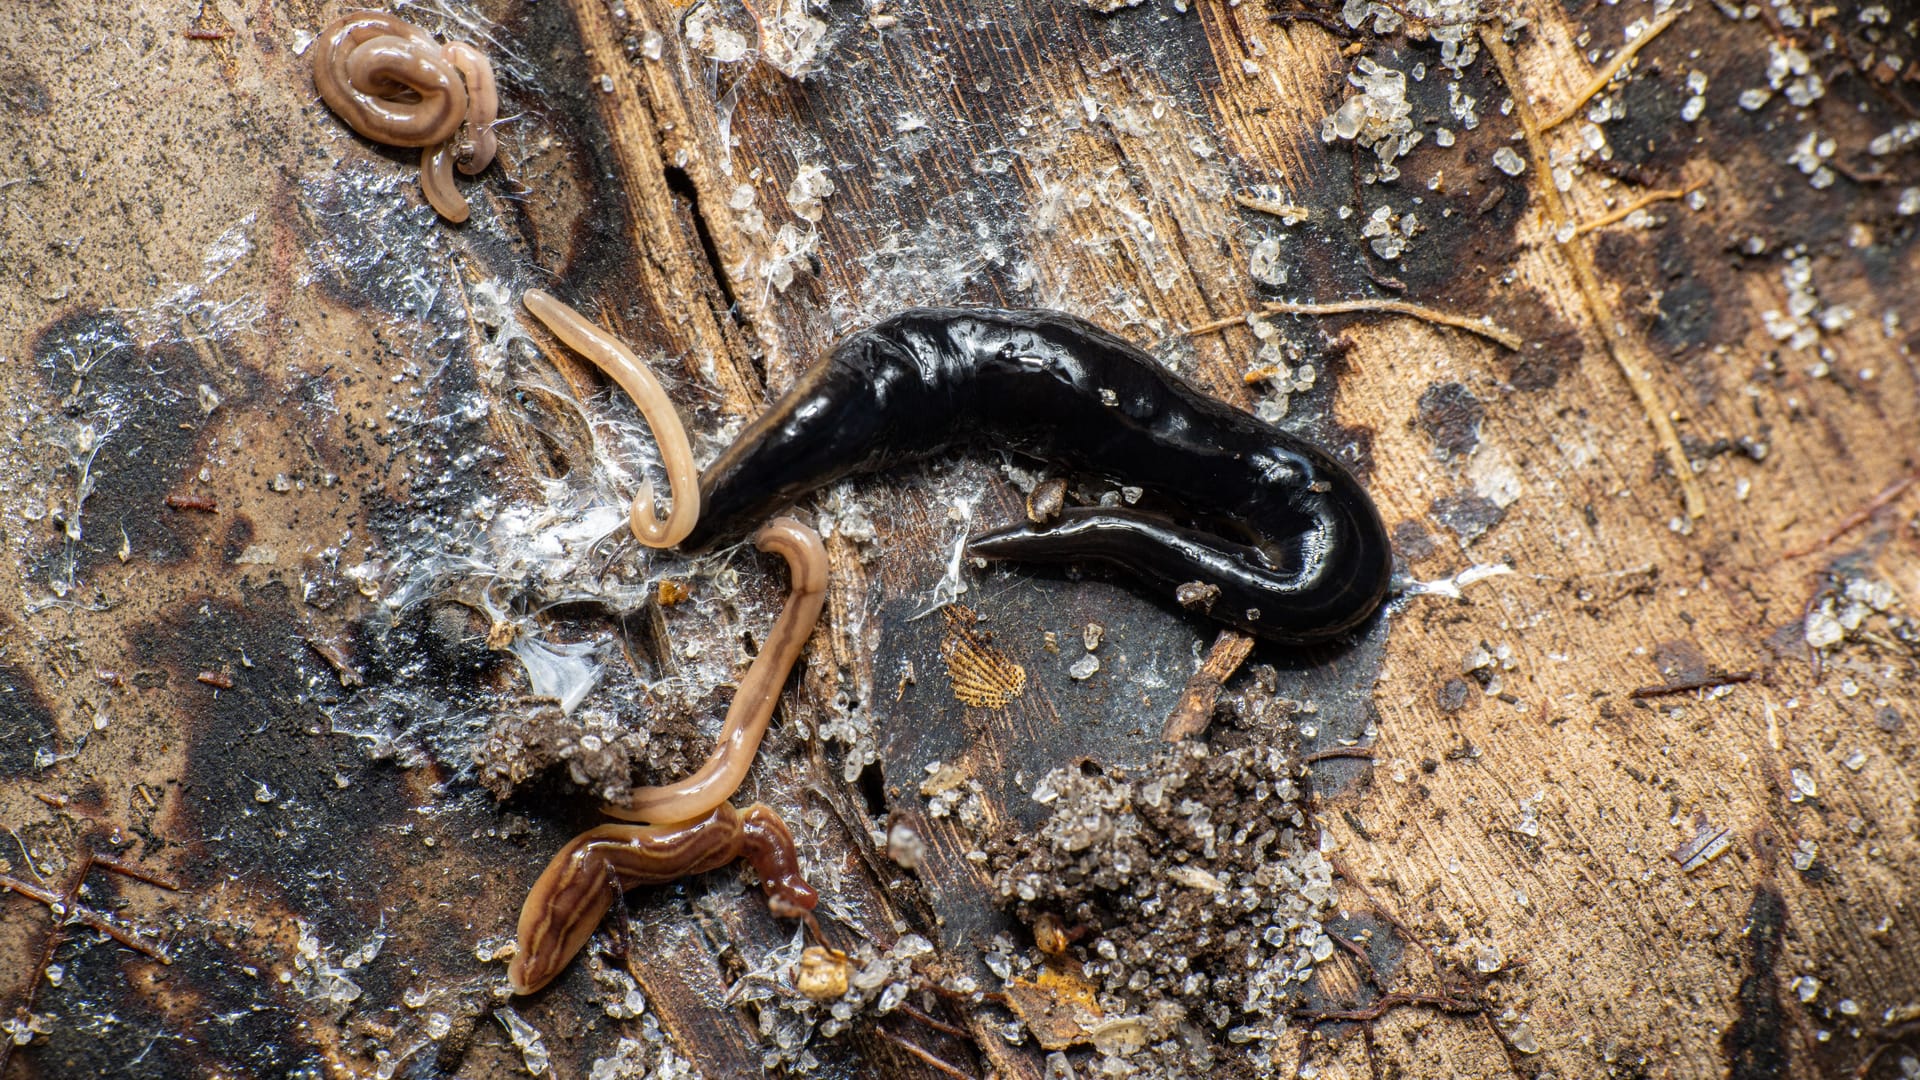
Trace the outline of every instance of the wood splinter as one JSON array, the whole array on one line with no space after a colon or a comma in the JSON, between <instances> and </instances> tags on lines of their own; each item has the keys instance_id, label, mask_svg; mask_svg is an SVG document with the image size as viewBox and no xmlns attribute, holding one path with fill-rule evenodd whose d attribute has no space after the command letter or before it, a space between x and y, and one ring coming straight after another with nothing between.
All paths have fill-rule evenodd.
<instances>
[{"instance_id":1,"label":"wood splinter","mask_svg":"<svg viewBox=\"0 0 1920 1080\"><path fill-rule=\"evenodd\" d=\"M1189 680L1179 700L1164 726L1162 736L1165 742L1177 742L1201 733L1209 725L1221 687L1239 668L1251 651L1254 641L1252 637L1231 629L1223 629L1217 636L1201 666Z\"/></svg>"}]
</instances>

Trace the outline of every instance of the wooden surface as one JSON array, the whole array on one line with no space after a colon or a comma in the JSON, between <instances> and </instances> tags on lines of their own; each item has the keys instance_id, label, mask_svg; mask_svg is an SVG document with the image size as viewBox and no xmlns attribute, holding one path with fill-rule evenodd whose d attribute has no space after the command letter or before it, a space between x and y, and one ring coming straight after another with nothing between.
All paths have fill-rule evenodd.
<instances>
[{"instance_id":1,"label":"wooden surface","mask_svg":"<svg viewBox=\"0 0 1920 1080\"><path fill-rule=\"evenodd\" d=\"M407 6L407 18L487 45L502 75L502 163L467 187L474 219L449 228L418 197L412 153L367 144L318 103L304 54L333 5L194 3L15 6L0 15L0 543L1 874L103 913L166 965L15 892L0 899L0 1003L23 1033L3 1076L514 1076L540 1057L512 1039L537 1031L552 1075L756 1074L797 1012L753 990L788 977L792 937L734 872L629 897L629 960L648 1008L623 1011L620 960L597 954L508 1015L499 951L537 868L592 815L593 800L542 754L596 724L644 777L695 762L783 587L775 562L740 553L705 563L550 538L588 502L619 516L630 476L601 472L570 395L602 422L632 413L520 315L518 293L539 285L592 312L662 368L705 458L839 334L913 303L1062 307L1114 329L1232 402L1273 406L1244 314L1265 301L1395 300L1498 324L1521 348L1395 313L1276 317L1288 364L1315 367L1285 419L1355 465L1384 512L1413 588L1355 643L1306 656L1259 647L1220 699L1290 702L1210 737L1279 743L1306 769L1345 934L1375 935L1321 965L1266 1067L1211 1030L1223 1076L1893 1076L1920 1047L1920 702L1915 657L1920 589L1920 403L1913 149L1870 150L1914 112L1915 31L1897 4L1682 11L1605 96L1604 153L1586 155L1589 110L1542 132L1653 11L1645 4L1527 3L1466 33L1479 54L1457 80L1477 123L1460 122L1431 25L1352 31L1334 9L1153 0L1109 14L1065 2L696 5L588 0ZM930 614L961 536L1022 513L1015 471L980 451L824 492L805 505L830 531L830 610L748 788L794 821L836 945L885 951L926 936L910 999L936 1023L870 1012L804 1048L824 1075L1041 1077L1045 1061L1002 1000L982 954L998 933L1032 957L1033 934L970 853L984 831L1013 846L1046 815L1027 793L1053 768L1143 769L1213 632L1098 574L961 567L974 625ZM1374 151L1321 134L1363 58L1404 71L1418 143L1384 182ZM481 643L493 619L530 641L600 643L604 676L572 718L533 700L524 666ZM960 703L944 670L959 626L1027 671L1027 689L1001 709ZM1392 259L1362 230L1380 206L1417 223ZM937 788L978 784L974 824L929 812ZM765 63L733 47L819 20L821 42L767 43ZM903 825L927 854L903 869L873 837ZM1823 85L1805 109L1786 100L1797 54ZM1700 191L1579 234L1651 191ZM169 880L167 889L93 862L89 850ZM1718 854L1686 865L1675 851L1724 833ZM601 425L616 451L645 451L645 435ZM1705 76L1703 113L1684 120L1691 73ZM691 602L657 604L661 579L692 589ZM1258 203L1304 207L1289 226Z\"/></svg>"}]
</instances>

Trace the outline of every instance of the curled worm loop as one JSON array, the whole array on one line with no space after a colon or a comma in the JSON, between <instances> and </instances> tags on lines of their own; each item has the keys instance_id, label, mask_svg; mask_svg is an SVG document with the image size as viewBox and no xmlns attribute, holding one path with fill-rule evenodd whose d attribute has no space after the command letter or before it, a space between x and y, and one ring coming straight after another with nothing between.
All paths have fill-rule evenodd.
<instances>
[{"instance_id":1,"label":"curled worm loop","mask_svg":"<svg viewBox=\"0 0 1920 1080\"><path fill-rule=\"evenodd\" d=\"M441 46L418 27L383 12L353 12L336 19L316 39L314 51L314 82L325 103L361 135L392 146L423 147L443 142L455 134L468 113L467 90L457 69L448 61Z\"/></svg>"},{"instance_id":2,"label":"curled worm loop","mask_svg":"<svg viewBox=\"0 0 1920 1080\"><path fill-rule=\"evenodd\" d=\"M616 890L669 882L744 858L759 873L774 915L798 918L816 907L817 895L801 876L793 838L783 821L770 808L756 803L742 812L723 802L699 819L668 826L602 825L578 835L550 861L525 900L517 927L517 947L508 972L510 986L517 995L535 992L556 977L579 951L611 905Z\"/></svg>"},{"instance_id":3,"label":"curled worm loop","mask_svg":"<svg viewBox=\"0 0 1920 1080\"><path fill-rule=\"evenodd\" d=\"M464 131L467 135L455 156L462 174L476 175L486 169L497 153L498 143L492 126L498 115L498 91L491 64L484 54L467 43L455 41L445 44L445 57L460 74L469 95Z\"/></svg>"},{"instance_id":4,"label":"curled worm loop","mask_svg":"<svg viewBox=\"0 0 1920 1080\"><path fill-rule=\"evenodd\" d=\"M694 527L700 511L699 476L681 417L656 376L622 343L584 318L578 311L541 290L527 290L522 302L551 332L614 379L629 394L652 430L668 477L673 506L665 520L656 517L652 482L644 480L630 508L630 527L637 540L652 548L669 548L681 542Z\"/></svg>"},{"instance_id":5,"label":"curled worm loop","mask_svg":"<svg viewBox=\"0 0 1920 1080\"><path fill-rule=\"evenodd\" d=\"M1377 509L1354 477L1325 451L1203 393L1124 340L1078 318L1055 312L915 308L845 338L706 470L701 479L703 516L683 546L695 550L737 537L771 511L832 480L922 458L975 439L1152 492L1178 507L1179 521L1123 507L1066 509L1051 526L1018 525L973 538L970 550L982 557L1056 562L1086 559L1114 564L1146 581L1155 593L1269 640L1304 644L1339 637L1365 620L1382 602L1390 577L1390 550Z\"/></svg>"},{"instance_id":6,"label":"curled worm loop","mask_svg":"<svg viewBox=\"0 0 1920 1080\"><path fill-rule=\"evenodd\" d=\"M731 797L743 780L767 729L781 689L817 621L824 603L827 580L827 554L818 532L791 518L779 518L760 530L754 541L761 550L780 554L788 563L792 581L788 599L757 656L737 688L712 755L694 775L670 785L634 788L626 804L605 804L604 814L629 821L676 822L699 817Z\"/></svg>"}]
</instances>

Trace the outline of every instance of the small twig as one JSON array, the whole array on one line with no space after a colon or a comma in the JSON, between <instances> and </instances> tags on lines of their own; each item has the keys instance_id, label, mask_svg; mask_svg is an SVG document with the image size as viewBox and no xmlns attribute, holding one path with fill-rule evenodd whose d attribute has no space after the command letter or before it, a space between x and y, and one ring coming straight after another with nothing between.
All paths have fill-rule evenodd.
<instances>
[{"instance_id":1,"label":"small twig","mask_svg":"<svg viewBox=\"0 0 1920 1080\"><path fill-rule=\"evenodd\" d=\"M1897 178L1895 174L1876 169L1861 170L1837 159L1827 162L1830 166L1856 184L1867 185L1892 182Z\"/></svg>"},{"instance_id":2,"label":"small twig","mask_svg":"<svg viewBox=\"0 0 1920 1080\"><path fill-rule=\"evenodd\" d=\"M1258 314L1333 315L1372 312L1398 314L1465 331L1490 340L1510 350L1519 350L1524 342L1520 336L1490 322L1452 314L1405 301L1371 299L1320 303L1298 303L1274 301L1261 304ZM1240 315L1215 320L1189 328L1185 335L1195 337L1225 329L1244 322L1247 316Z\"/></svg>"},{"instance_id":3,"label":"small twig","mask_svg":"<svg viewBox=\"0 0 1920 1080\"><path fill-rule=\"evenodd\" d=\"M1614 58L1600 69L1592 82L1582 89L1568 106L1543 122L1540 131L1550 130L1574 117L1592 97L1604 90L1625 65L1643 48L1675 22L1682 10L1677 7L1653 22L1636 40L1626 44ZM1511 88L1517 100L1522 91L1516 86Z\"/></svg>"},{"instance_id":4,"label":"small twig","mask_svg":"<svg viewBox=\"0 0 1920 1080\"><path fill-rule=\"evenodd\" d=\"M0 886L11 890L21 895L37 901L52 908L62 903L61 897L52 891L14 877L0 873Z\"/></svg>"},{"instance_id":5,"label":"small twig","mask_svg":"<svg viewBox=\"0 0 1920 1080\"><path fill-rule=\"evenodd\" d=\"M1294 204L1263 198L1242 192L1234 192L1231 197L1233 202L1244 208L1277 217L1289 224L1293 224L1308 218L1311 214L1307 208Z\"/></svg>"},{"instance_id":6,"label":"small twig","mask_svg":"<svg viewBox=\"0 0 1920 1080\"><path fill-rule=\"evenodd\" d=\"M92 855L93 864L131 878L172 891L177 891L182 887L177 880L159 872L148 870L123 861L113 856L97 852Z\"/></svg>"},{"instance_id":7,"label":"small twig","mask_svg":"<svg viewBox=\"0 0 1920 1080\"><path fill-rule=\"evenodd\" d=\"M1616 223L1657 202L1683 198L1704 186L1705 181L1699 181L1687 187L1679 189L1660 189L1650 192L1631 203L1592 221L1583 223L1575 227L1574 236L1581 236Z\"/></svg>"},{"instance_id":8,"label":"small twig","mask_svg":"<svg viewBox=\"0 0 1920 1080\"><path fill-rule=\"evenodd\" d=\"M1311 764L1323 760L1343 758L1355 758L1373 760L1378 756L1372 747L1335 747L1308 754L1301 759L1301 764Z\"/></svg>"},{"instance_id":9,"label":"small twig","mask_svg":"<svg viewBox=\"0 0 1920 1080\"><path fill-rule=\"evenodd\" d=\"M1399 314L1473 333L1513 351L1518 351L1524 343L1519 335L1482 319L1478 320L1456 315L1404 301L1390 300L1357 300L1325 303L1309 303L1269 302L1262 306L1268 313L1279 314L1330 315L1369 311Z\"/></svg>"},{"instance_id":10,"label":"small twig","mask_svg":"<svg viewBox=\"0 0 1920 1080\"><path fill-rule=\"evenodd\" d=\"M937 982L930 981L916 988L930 992L937 996L957 1003L972 1004L977 1000L989 1002L1003 1006L1008 1006L1008 996L1002 991L977 991L966 993L950 989Z\"/></svg>"},{"instance_id":11,"label":"small twig","mask_svg":"<svg viewBox=\"0 0 1920 1080\"><path fill-rule=\"evenodd\" d=\"M972 1075L961 1070L907 1039L883 1028L875 1027L875 1032L941 1072L963 1080L977 1080Z\"/></svg>"},{"instance_id":12,"label":"small twig","mask_svg":"<svg viewBox=\"0 0 1920 1080\"><path fill-rule=\"evenodd\" d=\"M1351 1010L1297 1010L1292 1014L1297 1018L1313 1021L1369 1021L1377 1019L1393 1008L1412 1006L1430 1007L1453 1013L1473 1013L1483 1011L1482 1003L1439 994L1395 993L1386 995L1368 1007Z\"/></svg>"},{"instance_id":13,"label":"small twig","mask_svg":"<svg viewBox=\"0 0 1920 1080\"><path fill-rule=\"evenodd\" d=\"M1761 678L1761 672L1750 670L1734 672L1715 672L1665 683L1642 686L1630 692L1629 697L1634 700L1642 700L1727 685L1748 683Z\"/></svg>"},{"instance_id":14,"label":"small twig","mask_svg":"<svg viewBox=\"0 0 1920 1080\"><path fill-rule=\"evenodd\" d=\"M104 915L42 887L0 873L0 886L40 902L56 913L56 920L68 923L80 923L98 931L127 947L167 964L172 962L159 945L142 940L137 934L121 929Z\"/></svg>"},{"instance_id":15,"label":"small twig","mask_svg":"<svg viewBox=\"0 0 1920 1080\"><path fill-rule=\"evenodd\" d=\"M1829 547L1843 536L1864 524L1877 512L1896 501L1910 488L1920 481L1920 470L1906 475L1884 489L1863 507L1849 515L1812 545L1787 552L1784 558L1797 559Z\"/></svg>"},{"instance_id":16,"label":"small twig","mask_svg":"<svg viewBox=\"0 0 1920 1080\"><path fill-rule=\"evenodd\" d=\"M1210 722L1220 689L1251 653L1253 637L1231 629L1223 629L1218 634L1201 666L1189 680L1163 729L1164 742L1177 742L1203 732Z\"/></svg>"},{"instance_id":17,"label":"small twig","mask_svg":"<svg viewBox=\"0 0 1920 1080\"><path fill-rule=\"evenodd\" d=\"M1327 859L1335 874L1343 880L1366 900L1371 910L1385 920L1398 934L1403 941L1412 943L1420 947L1426 955L1429 965L1437 976L1442 970L1441 962L1432 945L1416 934L1389 908L1372 895L1361 880L1353 874L1336 855L1328 855Z\"/></svg>"},{"instance_id":18,"label":"small twig","mask_svg":"<svg viewBox=\"0 0 1920 1080\"><path fill-rule=\"evenodd\" d=\"M904 1001L896 1005L896 1010L935 1030L972 1041L975 1036L968 1030L936 1018Z\"/></svg>"},{"instance_id":19,"label":"small twig","mask_svg":"<svg viewBox=\"0 0 1920 1080\"><path fill-rule=\"evenodd\" d=\"M1369 982L1378 987L1378 974L1365 948L1357 942L1351 940L1341 933L1331 933L1326 936L1337 945L1349 952L1365 969Z\"/></svg>"},{"instance_id":20,"label":"small twig","mask_svg":"<svg viewBox=\"0 0 1920 1080\"><path fill-rule=\"evenodd\" d=\"M1305 21L1320 27L1332 36L1343 40L1350 39L1354 33L1353 29L1342 25L1332 18L1318 12L1301 8L1275 12L1269 15L1269 21L1285 25L1298 21Z\"/></svg>"},{"instance_id":21,"label":"small twig","mask_svg":"<svg viewBox=\"0 0 1920 1080\"><path fill-rule=\"evenodd\" d=\"M1651 373L1630 354L1624 330L1601 293L1598 274L1585 247L1576 238L1557 246L1565 255L1603 343L1637 399L1674 474L1688 517L1696 519L1705 516L1705 501L1668 410L1652 382ZM1551 162L1511 52L1497 28L1482 26L1479 36L1509 89L1532 162L1533 184L1544 203L1556 236L1569 225L1569 216L1561 194L1551 180Z\"/></svg>"}]
</instances>

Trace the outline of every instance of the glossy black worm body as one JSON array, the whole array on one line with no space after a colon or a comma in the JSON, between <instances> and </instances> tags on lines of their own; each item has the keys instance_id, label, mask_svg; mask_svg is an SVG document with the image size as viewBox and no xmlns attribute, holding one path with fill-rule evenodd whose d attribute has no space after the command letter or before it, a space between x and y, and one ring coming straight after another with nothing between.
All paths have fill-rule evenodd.
<instances>
[{"instance_id":1,"label":"glossy black worm body","mask_svg":"<svg viewBox=\"0 0 1920 1080\"><path fill-rule=\"evenodd\" d=\"M1070 508L1046 526L1022 524L975 537L969 550L985 558L1057 562L1091 560L1114 564L1145 580L1154 592L1269 640L1299 644L1327 640L1354 628L1379 606L1390 580L1390 549L1378 511L1356 479L1327 453L1191 386L1136 347L1086 321L1057 312L915 308L845 338L704 472L701 479L702 518L683 545L693 551L743 536L780 507L831 481L926 457L966 441L1004 448L1155 493L1184 509L1191 525L1124 507Z\"/></svg>"}]
</instances>

